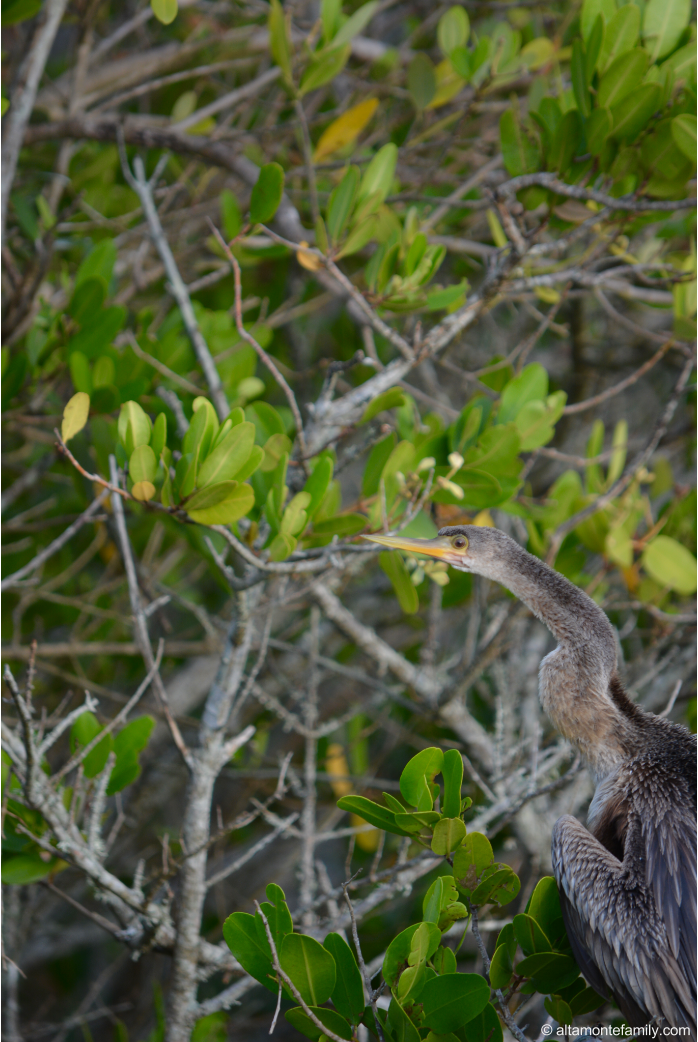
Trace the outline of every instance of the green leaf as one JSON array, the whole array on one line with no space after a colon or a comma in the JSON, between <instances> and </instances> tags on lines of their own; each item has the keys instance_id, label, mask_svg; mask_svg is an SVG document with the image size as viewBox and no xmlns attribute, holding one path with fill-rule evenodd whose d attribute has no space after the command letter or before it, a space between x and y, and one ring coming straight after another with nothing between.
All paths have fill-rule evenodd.
<instances>
[{"instance_id":1,"label":"green leaf","mask_svg":"<svg viewBox=\"0 0 698 1042\"><path fill-rule=\"evenodd\" d=\"M340 1037L348 1040L352 1038L351 1028L343 1016L331 1009L320 1007L308 1006L317 1018L331 1031ZM304 1011L302 1007L296 1007L284 1012L285 1019L298 1031L315 1042L320 1039L323 1033Z\"/></svg>"},{"instance_id":2,"label":"green leaf","mask_svg":"<svg viewBox=\"0 0 698 1042\"><path fill-rule=\"evenodd\" d=\"M455 48L464 47L468 40L470 28L469 18L465 10L459 6L451 6L440 18L437 29L437 39L440 48L445 56L450 56Z\"/></svg>"},{"instance_id":3,"label":"green leaf","mask_svg":"<svg viewBox=\"0 0 698 1042\"><path fill-rule=\"evenodd\" d=\"M101 310L106 294L106 282L101 276L94 276L84 280L77 285L67 311L76 321L82 325L96 317Z\"/></svg>"},{"instance_id":4,"label":"green leaf","mask_svg":"<svg viewBox=\"0 0 698 1042\"><path fill-rule=\"evenodd\" d=\"M435 69L426 52L419 51L415 56L408 67L407 82L408 89L416 108L420 111L426 108L435 96L437 86Z\"/></svg>"},{"instance_id":5,"label":"green leaf","mask_svg":"<svg viewBox=\"0 0 698 1042\"><path fill-rule=\"evenodd\" d=\"M585 119L590 115L591 105L588 88L588 82L583 45L577 38L573 43L572 54L570 69L574 95L580 115Z\"/></svg>"},{"instance_id":6,"label":"green leaf","mask_svg":"<svg viewBox=\"0 0 698 1042\"><path fill-rule=\"evenodd\" d=\"M156 418L151 435L149 444L158 460L159 460L166 445L167 437L167 421L164 413L160 413Z\"/></svg>"},{"instance_id":7,"label":"green leaf","mask_svg":"<svg viewBox=\"0 0 698 1042\"><path fill-rule=\"evenodd\" d=\"M571 1025L573 1021L573 1017L572 1012L568 1004L558 996L550 996L544 1000L544 1006L546 1010L555 1020L558 1024Z\"/></svg>"},{"instance_id":8,"label":"green leaf","mask_svg":"<svg viewBox=\"0 0 698 1042\"><path fill-rule=\"evenodd\" d=\"M367 422L383 411L404 405L406 400L404 392L398 388L392 388L374 398L368 405L365 410L359 423L362 424Z\"/></svg>"},{"instance_id":9,"label":"green leaf","mask_svg":"<svg viewBox=\"0 0 698 1042\"><path fill-rule=\"evenodd\" d=\"M186 507L187 511L205 509L216 506L224 501L238 486L237 481L224 481L206 487L195 492L187 502Z\"/></svg>"},{"instance_id":10,"label":"green leaf","mask_svg":"<svg viewBox=\"0 0 698 1042\"><path fill-rule=\"evenodd\" d=\"M283 8L279 0L270 0L270 10L268 18L268 26L270 37L270 48L276 64L281 68L284 79L288 85L292 85L291 51L292 49L286 19Z\"/></svg>"},{"instance_id":11,"label":"green leaf","mask_svg":"<svg viewBox=\"0 0 698 1042\"><path fill-rule=\"evenodd\" d=\"M422 907L423 911L422 919L426 922L437 924L440 917L444 899L444 887L445 877L439 876L431 885L424 898Z\"/></svg>"},{"instance_id":12,"label":"green leaf","mask_svg":"<svg viewBox=\"0 0 698 1042\"><path fill-rule=\"evenodd\" d=\"M453 875L459 886L466 891L471 891L476 887L478 879L488 867L493 864L493 851L488 839L480 832L469 832L454 857Z\"/></svg>"},{"instance_id":13,"label":"green leaf","mask_svg":"<svg viewBox=\"0 0 698 1042\"><path fill-rule=\"evenodd\" d=\"M440 945L441 934L436 924L426 921L419 924L411 939L408 960L408 966L416 966L427 961Z\"/></svg>"},{"instance_id":14,"label":"green leaf","mask_svg":"<svg viewBox=\"0 0 698 1042\"><path fill-rule=\"evenodd\" d=\"M2 860L1 878L3 884L14 885L27 885L44 878L57 868L58 859L52 858L46 861L42 859L38 852L33 852L10 857L4 856Z\"/></svg>"},{"instance_id":15,"label":"green leaf","mask_svg":"<svg viewBox=\"0 0 698 1042\"><path fill-rule=\"evenodd\" d=\"M280 433L272 435L267 441L263 448L263 456L261 466L262 472L267 473L273 471L278 465L280 460L283 455L290 455L292 448L292 443L286 434Z\"/></svg>"},{"instance_id":16,"label":"green leaf","mask_svg":"<svg viewBox=\"0 0 698 1042\"><path fill-rule=\"evenodd\" d=\"M397 443L396 433L391 432L373 447L365 467L362 482L362 492L365 497L373 496L378 490L381 476L387 462Z\"/></svg>"},{"instance_id":17,"label":"green leaf","mask_svg":"<svg viewBox=\"0 0 698 1042\"><path fill-rule=\"evenodd\" d=\"M507 384L501 395L498 414L498 423L504 424L515 419L526 404L532 401L545 399L548 393L548 375L543 366L538 363L532 363L524 368L521 373Z\"/></svg>"},{"instance_id":18,"label":"green leaf","mask_svg":"<svg viewBox=\"0 0 698 1042\"><path fill-rule=\"evenodd\" d=\"M9 0L2 8L2 23L3 27L8 27L34 17L40 10L42 5L41 0Z\"/></svg>"},{"instance_id":19,"label":"green leaf","mask_svg":"<svg viewBox=\"0 0 698 1042\"><path fill-rule=\"evenodd\" d=\"M397 159L397 146L391 142L382 147L371 160L364 174L359 191L358 202L361 203L371 198L374 212L382 204L389 192L393 181Z\"/></svg>"},{"instance_id":20,"label":"green leaf","mask_svg":"<svg viewBox=\"0 0 698 1042\"><path fill-rule=\"evenodd\" d=\"M503 1042L503 1033L500 1018L492 1005L489 1001L480 1014L466 1023L462 1030L462 1034L465 1038L465 1042Z\"/></svg>"},{"instance_id":21,"label":"green leaf","mask_svg":"<svg viewBox=\"0 0 698 1042\"><path fill-rule=\"evenodd\" d=\"M369 0L369 2L363 5L350 16L332 39L332 43L333 47L338 47L346 45L367 26L379 7L379 0Z\"/></svg>"},{"instance_id":22,"label":"green leaf","mask_svg":"<svg viewBox=\"0 0 698 1042\"><path fill-rule=\"evenodd\" d=\"M588 38L585 42L585 61L586 87L590 86L597 68L605 34L604 27L604 18L600 13L596 19Z\"/></svg>"},{"instance_id":23,"label":"green leaf","mask_svg":"<svg viewBox=\"0 0 698 1042\"><path fill-rule=\"evenodd\" d=\"M690 20L691 8L690 0L649 0L644 10L643 27L643 38L653 63L668 54L675 48Z\"/></svg>"},{"instance_id":24,"label":"green leaf","mask_svg":"<svg viewBox=\"0 0 698 1042\"><path fill-rule=\"evenodd\" d=\"M616 9L616 5L615 0L583 0L580 17L580 27L583 38L586 44L592 31L594 25L598 16L602 16L606 25L608 24L615 13Z\"/></svg>"},{"instance_id":25,"label":"green leaf","mask_svg":"<svg viewBox=\"0 0 698 1042\"><path fill-rule=\"evenodd\" d=\"M148 445L140 445L134 450L129 459L129 475L134 483L146 481L153 483L157 470L157 460L152 448Z\"/></svg>"},{"instance_id":26,"label":"green leaf","mask_svg":"<svg viewBox=\"0 0 698 1042\"><path fill-rule=\"evenodd\" d=\"M642 556L642 565L649 575L663 587L668 587L683 595L690 595L696 591L696 559L686 547L670 536L658 535L646 547Z\"/></svg>"},{"instance_id":27,"label":"green leaf","mask_svg":"<svg viewBox=\"0 0 698 1042\"><path fill-rule=\"evenodd\" d=\"M671 120L671 132L674 142L685 156L691 161L695 161L697 142L697 117L689 113L685 113L676 117Z\"/></svg>"},{"instance_id":28,"label":"green leaf","mask_svg":"<svg viewBox=\"0 0 698 1042\"><path fill-rule=\"evenodd\" d=\"M239 233L242 226L242 218L237 199L233 193L228 189L224 189L221 193L220 200L222 224L226 239L230 241L236 238Z\"/></svg>"},{"instance_id":29,"label":"green leaf","mask_svg":"<svg viewBox=\"0 0 698 1042\"><path fill-rule=\"evenodd\" d=\"M269 990L275 993L279 990L273 966L268 954L269 944L263 945L258 935L255 917L247 913L235 912L226 919L223 925L223 936L230 950L247 972Z\"/></svg>"},{"instance_id":30,"label":"green leaf","mask_svg":"<svg viewBox=\"0 0 698 1042\"><path fill-rule=\"evenodd\" d=\"M613 126L612 135L616 140L631 141L644 129L653 113L661 106L661 87L657 84L647 84L640 87L612 108Z\"/></svg>"},{"instance_id":31,"label":"green leaf","mask_svg":"<svg viewBox=\"0 0 698 1042\"><path fill-rule=\"evenodd\" d=\"M690 83L695 83L696 77L696 48L694 43L689 43L675 52L663 63L662 68L670 67L674 72L677 82Z\"/></svg>"},{"instance_id":32,"label":"green leaf","mask_svg":"<svg viewBox=\"0 0 698 1042\"><path fill-rule=\"evenodd\" d=\"M171 24L174 20L178 12L178 0L150 0L151 8L158 21L165 25Z\"/></svg>"},{"instance_id":33,"label":"green leaf","mask_svg":"<svg viewBox=\"0 0 698 1042\"><path fill-rule=\"evenodd\" d=\"M473 904L495 903L499 906L503 906L511 902L517 895L520 889L520 879L508 865L495 864L484 872L481 880L476 888L472 893L470 898Z\"/></svg>"},{"instance_id":34,"label":"green leaf","mask_svg":"<svg viewBox=\"0 0 698 1042\"><path fill-rule=\"evenodd\" d=\"M279 962L282 968L290 978L307 1004L317 1006L327 1001L335 987L336 979L336 970L333 957L318 941L308 935L292 933L284 937L279 954Z\"/></svg>"},{"instance_id":35,"label":"green leaf","mask_svg":"<svg viewBox=\"0 0 698 1042\"><path fill-rule=\"evenodd\" d=\"M432 829L440 819L439 813L435 811L425 811L407 812L395 812L395 818L396 824L401 828L412 834L416 834L420 832L425 828Z\"/></svg>"},{"instance_id":36,"label":"green leaf","mask_svg":"<svg viewBox=\"0 0 698 1042\"><path fill-rule=\"evenodd\" d=\"M557 885L553 876L542 877L536 886L526 909L526 914L538 924L546 936L554 943L560 936L565 934L559 895ZM548 950L534 947L530 951Z\"/></svg>"},{"instance_id":37,"label":"green leaf","mask_svg":"<svg viewBox=\"0 0 698 1042\"><path fill-rule=\"evenodd\" d=\"M225 525L231 524L247 514L252 508L254 504L254 492L250 485L233 481L219 483L226 485L233 486L225 497L216 504L205 507L191 507L188 503L186 507L187 512L192 519L198 523L206 525L220 524Z\"/></svg>"},{"instance_id":38,"label":"green leaf","mask_svg":"<svg viewBox=\"0 0 698 1042\"><path fill-rule=\"evenodd\" d=\"M323 944L333 957L336 967L336 984L331 996L332 1002L338 1011L354 1025L359 1023L364 1010L364 994L361 974L352 950L341 935L337 933L330 933L325 938Z\"/></svg>"},{"instance_id":39,"label":"green leaf","mask_svg":"<svg viewBox=\"0 0 698 1042\"><path fill-rule=\"evenodd\" d=\"M309 518L312 519L320 507L332 481L334 463L331 456L323 454L317 462L304 487L304 491L308 493L310 497L309 503L306 509Z\"/></svg>"},{"instance_id":40,"label":"green leaf","mask_svg":"<svg viewBox=\"0 0 698 1042\"><path fill-rule=\"evenodd\" d=\"M529 914L521 913L513 918L513 928L517 941L525 955L548 952L552 950L549 939L537 921Z\"/></svg>"},{"instance_id":41,"label":"green leaf","mask_svg":"<svg viewBox=\"0 0 698 1042\"><path fill-rule=\"evenodd\" d=\"M336 535L346 537L350 537L365 529L367 524L367 519L363 515L351 513L339 514L333 517L315 521L313 525L313 530L316 535Z\"/></svg>"},{"instance_id":42,"label":"green leaf","mask_svg":"<svg viewBox=\"0 0 698 1042\"><path fill-rule=\"evenodd\" d=\"M621 55L632 49L638 40L640 28L640 9L635 5L631 3L623 6L614 14L607 26L600 51L598 67L601 74Z\"/></svg>"},{"instance_id":43,"label":"green leaf","mask_svg":"<svg viewBox=\"0 0 698 1042\"><path fill-rule=\"evenodd\" d=\"M198 397L193 402L193 416L189 428L182 441L182 452L198 454L199 463L203 461L211 451L219 430L219 425L215 410L212 405L206 398Z\"/></svg>"},{"instance_id":44,"label":"green leaf","mask_svg":"<svg viewBox=\"0 0 698 1042\"><path fill-rule=\"evenodd\" d=\"M276 947L278 951L287 935L293 932L293 921L282 888L275 884L268 884L266 888L267 901L262 902L260 906L261 911L265 916ZM271 960L271 950L266 933L266 928L259 911L255 915L256 927L260 945Z\"/></svg>"},{"instance_id":45,"label":"green leaf","mask_svg":"<svg viewBox=\"0 0 698 1042\"><path fill-rule=\"evenodd\" d=\"M622 99L630 94L639 86L646 71L649 61L647 53L639 48L635 48L616 59L608 68L600 81L596 99L596 106L600 108L610 108L619 103Z\"/></svg>"},{"instance_id":46,"label":"green leaf","mask_svg":"<svg viewBox=\"0 0 698 1042\"><path fill-rule=\"evenodd\" d=\"M304 73L300 83L299 94L302 96L334 79L342 71L351 53L350 43L340 47L335 48L324 54L320 60L311 64Z\"/></svg>"},{"instance_id":47,"label":"green leaf","mask_svg":"<svg viewBox=\"0 0 698 1042\"><path fill-rule=\"evenodd\" d=\"M451 818L447 817L440 820L435 827L431 844L431 848L435 854L443 856L455 850L463 841L466 835L466 826L460 818Z\"/></svg>"},{"instance_id":48,"label":"green leaf","mask_svg":"<svg viewBox=\"0 0 698 1042\"><path fill-rule=\"evenodd\" d=\"M79 392L72 396L64 408L61 429L61 436L65 444L81 431L86 424L89 416L90 400L89 395L83 392Z\"/></svg>"},{"instance_id":49,"label":"green leaf","mask_svg":"<svg viewBox=\"0 0 698 1042\"><path fill-rule=\"evenodd\" d=\"M424 1014L424 1025L439 1033L455 1032L483 1011L489 1000L490 989L485 979L477 974L458 974L433 978L425 983L420 996Z\"/></svg>"},{"instance_id":50,"label":"green leaf","mask_svg":"<svg viewBox=\"0 0 698 1042\"><path fill-rule=\"evenodd\" d=\"M293 553L297 546L297 539L289 534L279 532L275 537L270 545L269 550L270 560L276 562L283 561Z\"/></svg>"},{"instance_id":51,"label":"green leaf","mask_svg":"<svg viewBox=\"0 0 698 1042\"><path fill-rule=\"evenodd\" d=\"M400 974L408 965L408 958L410 953L412 938L418 928L419 924L413 924L405 929L394 938L387 948L382 967L383 977L389 987L394 988L397 984ZM441 932L437 931L438 935L437 946L440 940Z\"/></svg>"},{"instance_id":52,"label":"green leaf","mask_svg":"<svg viewBox=\"0 0 698 1042\"><path fill-rule=\"evenodd\" d=\"M146 746L155 723L154 718L148 715L144 715L135 719L126 725L115 737L113 742L114 752L118 758L130 752L139 752Z\"/></svg>"},{"instance_id":53,"label":"green leaf","mask_svg":"<svg viewBox=\"0 0 698 1042\"><path fill-rule=\"evenodd\" d=\"M538 991L545 993L556 992L570 984L579 977L579 969L572 957L552 952L531 954L515 966L515 973L532 979Z\"/></svg>"},{"instance_id":54,"label":"green leaf","mask_svg":"<svg viewBox=\"0 0 698 1042\"><path fill-rule=\"evenodd\" d=\"M418 1031L397 999L393 998L388 1009L387 1024L391 1030L391 1038L396 1042L420 1042L420 1036Z\"/></svg>"},{"instance_id":55,"label":"green leaf","mask_svg":"<svg viewBox=\"0 0 698 1042\"><path fill-rule=\"evenodd\" d=\"M610 136L613 124L613 119L609 108L596 108L587 121L585 130L588 148L592 155L598 156L603 150Z\"/></svg>"},{"instance_id":56,"label":"green leaf","mask_svg":"<svg viewBox=\"0 0 698 1042\"><path fill-rule=\"evenodd\" d=\"M455 954L451 948L445 947L439 947L432 960L432 964L439 975L445 975L457 972L457 963Z\"/></svg>"},{"instance_id":57,"label":"green leaf","mask_svg":"<svg viewBox=\"0 0 698 1042\"><path fill-rule=\"evenodd\" d=\"M380 567L390 580L401 608L407 614L414 614L419 608L419 596L404 562L402 555L391 551L387 551L379 554Z\"/></svg>"},{"instance_id":58,"label":"green leaf","mask_svg":"<svg viewBox=\"0 0 698 1042\"><path fill-rule=\"evenodd\" d=\"M559 391L548 396L545 402L535 400L527 403L516 416L515 424L520 436L520 451L530 451L543 445L550 441L554 435L554 425L562 414L566 400L566 392Z\"/></svg>"},{"instance_id":59,"label":"green leaf","mask_svg":"<svg viewBox=\"0 0 698 1042\"><path fill-rule=\"evenodd\" d=\"M296 494L291 500L285 510L281 522L280 532L292 536L298 536L302 532L306 525L308 517L306 510L311 500L309 493L303 491Z\"/></svg>"},{"instance_id":60,"label":"green leaf","mask_svg":"<svg viewBox=\"0 0 698 1042\"><path fill-rule=\"evenodd\" d=\"M341 250L337 255L337 258L348 256L361 250L377 233L380 226L380 217L375 213L370 213L367 217L356 223L350 232ZM377 203L376 208L381 204Z\"/></svg>"},{"instance_id":61,"label":"green leaf","mask_svg":"<svg viewBox=\"0 0 698 1042\"><path fill-rule=\"evenodd\" d=\"M507 945L500 945L496 950L491 960L490 971L490 982L492 987L496 989L503 989L507 987L513 974L513 960Z\"/></svg>"},{"instance_id":62,"label":"green leaf","mask_svg":"<svg viewBox=\"0 0 698 1042\"><path fill-rule=\"evenodd\" d=\"M571 1011L574 1016L581 1016L593 1011L606 1002L607 999L599 995L591 987L587 987L568 999Z\"/></svg>"},{"instance_id":63,"label":"green leaf","mask_svg":"<svg viewBox=\"0 0 698 1042\"><path fill-rule=\"evenodd\" d=\"M358 796L345 796L336 802L340 809L356 814L367 822L385 831L404 836L410 835L410 833L396 825L394 812L364 797Z\"/></svg>"},{"instance_id":64,"label":"green leaf","mask_svg":"<svg viewBox=\"0 0 698 1042\"><path fill-rule=\"evenodd\" d=\"M175 470L175 486L178 491L180 498L184 498L188 496L193 492L196 482L197 460L193 454L189 453L183 455L177 463Z\"/></svg>"},{"instance_id":65,"label":"green leaf","mask_svg":"<svg viewBox=\"0 0 698 1042\"><path fill-rule=\"evenodd\" d=\"M231 479L235 477L249 459L254 444L255 430L253 423L243 422L233 427L231 431L204 461L199 468L197 483L201 488L211 484Z\"/></svg>"},{"instance_id":66,"label":"green leaf","mask_svg":"<svg viewBox=\"0 0 698 1042\"><path fill-rule=\"evenodd\" d=\"M563 115L553 139L548 156L548 169L564 174L569 168L582 140L582 124L578 110L572 109Z\"/></svg>"},{"instance_id":67,"label":"green leaf","mask_svg":"<svg viewBox=\"0 0 698 1042\"><path fill-rule=\"evenodd\" d=\"M401 774L399 783L401 793L407 802L419 810L430 810L433 806L433 800L430 787L436 774L441 771L443 764L443 751L435 746L423 750L410 759Z\"/></svg>"},{"instance_id":68,"label":"green leaf","mask_svg":"<svg viewBox=\"0 0 698 1042\"><path fill-rule=\"evenodd\" d=\"M535 172L540 168L540 151L537 143L524 130L520 120L516 118L514 112L509 108L502 114L499 125L501 148L506 169L512 177Z\"/></svg>"},{"instance_id":69,"label":"green leaf","mask_svg":"<svg viewBox=\"0 0 698 1042\"><path fill-rule=\"evenodd\" d=\"M72 753L76 753L79 749L84 748L103 730L95 715L89 711L85 711L76 719L71 728L70 735L70 745ZM101 772L105 765L112 747L111 735L107 735L88 755L83 761L83 768L85 777L90 778L96 777Z\"/></svg>"},{"instance_id":70,"label":"green leaf","mask_svg":"<svg viewBox=\"0 0 698 1042\"><path fill-rule=\"evenodd\" d=\"M149 444L152 431L152 424L148 416L136 401L128 401L122 404L117 426L119 438L129 457L138 446Z\"/></svg>"},{"instance_id":71,"label":"green leaf","mask_svg":"<svg viewBox=\"0 0 698 1042\"><path fill-rule=\"evenodd\" d=\"M272 162L261 167L258 179L253 187L250 200L250 223L255 224L265 224L272 220L281 202L284 188L284 171L278 163Z\"/></svg>"},{"instance_id":72,"label":"green leaf","mask_svg":"<svg viewBox=\"0 0 698 1042\"><path fill-rule=\"evenodd\" d=\"M342 179L332 192L329 199L327 209L327 230L331 239L334 243L338 242L346 227L354 207L359 187L360 177L360 172L357 166L349 166Z\"/></svg>"},{"instance_id":73,"label":"green leaf","mask_svg":"<svg viewBox=\"0 0 698 1042\"><path fill-rule=\"evenodd\" d=\"M114 240L109 238L104 238L94 247L80 265L76 277L75 284L76 288L89 278L96 277L103 280L105 287L110 283L117 254L117 249Z\"/></svg>"},{"instance_id":74,"label":"green leaf","mask_svg":"<svg viewBox=\"0 0 698 1042\"><path fill-rule=\"evenodd\" d=\"M93 359L110 345L124 324L126 316L126 309L120 305L102 309L83 328L79 333L72 337L68 344L68 352L81 351L88 359Z\"/></svg>"},{"instance_id":75,"label":"green leaf","mask_svg":"<svg viewBox=\"0 0 698 1042\"><path fill-rule=\"evenodd\" d=\"M442 810L444 815L449 818L459 817L461 804L461 793L463 774L463 762L461 754L455 749L450 749L445 753L442 768L442 773L444 780L444 792L442 804Z\"/></svg>"}]
</instances>

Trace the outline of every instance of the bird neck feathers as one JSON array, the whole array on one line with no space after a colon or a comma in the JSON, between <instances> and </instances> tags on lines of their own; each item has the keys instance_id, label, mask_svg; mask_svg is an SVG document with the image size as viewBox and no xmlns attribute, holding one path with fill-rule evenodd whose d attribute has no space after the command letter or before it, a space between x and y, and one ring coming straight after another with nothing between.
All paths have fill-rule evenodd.
<instances>
[{"instance_id":1,"label":"bird neck feathers","mask_svg":"<svg viewBox=\"0 0 698 1042\"><path fill-rule=\"evenodd\" d=\"M614 696L614 685L620 685L615 673L616 647L613 629L606 615L591 598L561 575L508 539L495 561L488 561L487 575L506 587L528 606L549 629L558 642L558 647L542 661L540 671L540 697L542 706L556 729L579 749L587 765L598 780L616 768L633 746L634 721L632 712ZM625 702L634 709L626 696Z\"/></svg>"}]
</instances>

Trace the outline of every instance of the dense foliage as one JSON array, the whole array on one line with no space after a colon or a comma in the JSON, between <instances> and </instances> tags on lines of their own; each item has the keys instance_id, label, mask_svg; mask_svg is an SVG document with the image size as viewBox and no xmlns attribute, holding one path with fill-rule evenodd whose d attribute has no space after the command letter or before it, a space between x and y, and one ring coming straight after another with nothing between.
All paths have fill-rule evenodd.
<instances>
[{"instance_id":1,"label":"dense foliage","mask_svg":"<svg viewBox=\"0 0 698 1042\"><path fill-rule=\"evenodd\" d=\"M358 1022L397 1041L455 1034L470 1042L590 1015L598 1006L569 955L548 870L550 824L562 810L583 814L591 790L569 748L538 714L535 676L549 637L506 593L436 562L377 550L361 534L398 531L422 537L458 521L501 527L596 598L617 628L621 665L632 693L651 709L694 724L695 491L691 489L696 311L695 182L696 33L688 0L584 0L583 4L470 2L428 10L416 0L362 4L152 0L152 7L81 0L3 0L3 470L5 723L3 731L4 975L9 1038L89 1033L175 1042L266 1035L278 988L268 923L282 969L332 1037L349 1038ZM286 983L281 1032L322 1034ZM362 947L371 976L382 967L385 996L364 994ZM607 1003L593 1017L618 1015Z\"/></svg>"}]
</instances>

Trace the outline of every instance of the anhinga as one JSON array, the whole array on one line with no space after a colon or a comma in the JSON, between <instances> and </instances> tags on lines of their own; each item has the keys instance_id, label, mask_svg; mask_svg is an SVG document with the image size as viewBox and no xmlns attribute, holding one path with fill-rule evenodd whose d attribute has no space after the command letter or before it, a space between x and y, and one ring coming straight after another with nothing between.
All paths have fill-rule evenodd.
<instances>
[{"instance_id":1,"label":"anhinga","mask_svg":"<svg viewBox=\"0 0 698 1042\"><path fill-rule=\"evenodd\" d=\"M366 537L386 546L435 557L462 571L479 574L502 584L524 602L549 629L559 644L540 665L539 690L542 707L558 731L578 748L597 785L588 813L588 829L569 814L559 818L552 831L552 859L569 940L584 977L601 995L611 993L631 1026L642 1026L653 1020L672 1027L688 1027L690 1037L696 1038L696 739L687 729L642 710L629 699L616 672L616 643L609 619L590 597L497 529L468 525L443 528L435 539L375 536Z\"/></svg>"}]
</instances>

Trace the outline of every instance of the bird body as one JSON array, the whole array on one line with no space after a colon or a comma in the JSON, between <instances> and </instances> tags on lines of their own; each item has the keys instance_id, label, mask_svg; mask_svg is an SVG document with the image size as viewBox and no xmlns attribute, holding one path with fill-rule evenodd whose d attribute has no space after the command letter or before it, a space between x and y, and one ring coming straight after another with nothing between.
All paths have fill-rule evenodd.
<instances>
[{"instance_id":1,"label":"bird body","mask_svg":"<svg viewBox=\"0 0 698 1042\"><path fill-rule=\"evenodd\" d=\"M642 710L627 696L616 670L616 645L613 629L603 610L586 594L497 529L470 526L444 527L435 540L371 536L372 541L440 558L461 571L477 573L505 585L545 623L559 643L540 665L539 690L542 707L558 731L577 747L596 784L585 827L569 814L560 818L553 828L552 859L568 936L579 967L589 984L602 995L610 991L631 1026L643 1026L654 1019L671 1028L684 1028L696 1040L696 741L687 729Z\"/></svg>"}]
</instances>

